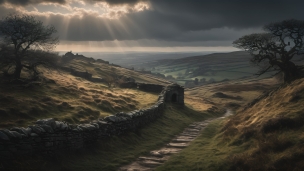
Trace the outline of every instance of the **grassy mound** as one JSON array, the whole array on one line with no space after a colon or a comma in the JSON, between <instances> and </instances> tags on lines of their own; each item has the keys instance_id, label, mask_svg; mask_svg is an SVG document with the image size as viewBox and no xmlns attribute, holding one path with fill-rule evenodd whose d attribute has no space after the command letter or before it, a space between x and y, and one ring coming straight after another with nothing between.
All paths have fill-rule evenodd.
<instances>
[{"instance_id":1,"label":"grassy mound","mask_svg":"<svg viewBox=\"0 0 304 171\"><path fill-rule=\"evenodd\" d=\"M187 148L179 154L173 157L166 163L158 169L161 170L228 170L232 171L239 170L300 170L304 169L304 157L303 146L304 138L303 134L304 128L304 118L303 114L304 108L304 79L300 79L271 93L266 97L262 99L252 106L240 111L235 115L227 119L210 124L203 132L201 136L197 139ZM180 161L182 164L178 164Z\"/></svg>"}]
</instances>

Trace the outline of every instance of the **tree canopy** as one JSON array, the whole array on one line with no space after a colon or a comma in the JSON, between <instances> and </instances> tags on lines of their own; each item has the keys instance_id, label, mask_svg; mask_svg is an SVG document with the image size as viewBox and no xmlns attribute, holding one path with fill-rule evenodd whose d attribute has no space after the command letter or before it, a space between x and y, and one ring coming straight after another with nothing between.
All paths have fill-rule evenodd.
<instances>
[{"instance_id":1,"label":"tree canopy","mask_svg":"<svg viewBox=\"0 0 304 171\"><path fill-rule=\"evenodd\" d=\"M58 31L52 26L44 26L42 21L37 20L34 16L24 15L12 14L0 20L0 36L1 40L0 53L0 66L3 70L3 67L8 74L12 68L13 72L12 77L19 79L21 74L22 69L26 69L36 75L38 74L37 67L39 65L47 65L50 61L51 55L46 52L51 52L56 46L59 43L58 38L52 35Z\"/></svg>"},{"instance_id":2,"label":"tree canopy","mask_svg":"<svg viewBox=\"0 0 304 171\"><path fill-rule=\"evenodd\" d=\"M304 54L303 40L304 36L304 21L300 20L290 19L292 20L285 20L281 22L270 23L270 24L264 26L265 33L255 33L241 37L233 42L234 46L238 48L243 49L251 54L252 56L251 62L259 66L260 66L260 71L256 74L260 75L269 72L277 71L276 73L284 73L284 82L289 82L294 80L300 77L303 67L295 64L292 60L296 55Z\"/></svg>"}]
</instances>

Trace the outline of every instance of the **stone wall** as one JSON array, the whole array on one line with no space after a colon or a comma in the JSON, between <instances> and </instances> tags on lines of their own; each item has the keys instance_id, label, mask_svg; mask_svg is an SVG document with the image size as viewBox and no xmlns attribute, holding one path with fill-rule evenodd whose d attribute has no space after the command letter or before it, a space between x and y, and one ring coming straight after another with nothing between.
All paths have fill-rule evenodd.
<instances>
[{"instance_id":1,"label":"stone wall","mask_svg":"<svg viewBox=\"0 0 304 171\"><path fill-rule=\"evenodd\" d=\"M139 83L137 83L137 84L137 88L140 90L148 92L153 92L158 93L162 92L162 91L164 88L164 86L156 84Z\"/></svg>"},{"instance_id":2,"label":"stone wall","mask_svg":"<svg viewBox=\"0 0 304 171\"><path fill-rule=\"evenodd\" d=\"M44 155L48 155L63 150L72 150L85 147L101 139L105 139L112 136L122 134L128 131L133 131L148 124L156 119L163 114L165 104L164 103L166 97L167 89L164 89L160 95L158 100L154 105L147 109L137 110L127 113L122 112L93 121L87 124L72 125L65 122L57 121L53 119L46 119L38 120L35 125L24 128L15 128L0 130L0 160L14 159L17 156L27 156L35 154Z\"/></svg>"},{"instance_id":3,"label":"stone wall","mask_svg":"<svg viewBox=\"0 0 304 171\"><path fill-rule=\"evenodd\" d=\"M87 72L86 70L85 72L74 70L72 68L71 73L72 75L83 78L89 80L91 80L92 76L92 74Z\"/></svg>"}]
</instances>

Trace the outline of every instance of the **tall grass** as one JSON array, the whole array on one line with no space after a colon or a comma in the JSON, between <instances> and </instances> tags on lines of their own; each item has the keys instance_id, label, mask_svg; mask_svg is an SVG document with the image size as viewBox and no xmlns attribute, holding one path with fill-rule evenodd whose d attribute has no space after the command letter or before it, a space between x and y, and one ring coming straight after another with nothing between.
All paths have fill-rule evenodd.
<instances>
[{"instance_id":1,"label":"tall grass","mask_svg":"<svg viewBox=\"0 0 304 171\"><path fill-rule=\"evenodd\" d=\"M303 114L304 106L303 107L304 99L304 79L300 79L273 92L250 107L240 111L236 114L222 121L218 121L211 123L195 141L188 147L180 153L172 158L162 166L156 170L184 170L198 170L219 171L223 170L234 171L252 170L250 171L271 170L282 171L303 170L304 166L304 133L304 118Z\"/></svg>"}]
</instances>

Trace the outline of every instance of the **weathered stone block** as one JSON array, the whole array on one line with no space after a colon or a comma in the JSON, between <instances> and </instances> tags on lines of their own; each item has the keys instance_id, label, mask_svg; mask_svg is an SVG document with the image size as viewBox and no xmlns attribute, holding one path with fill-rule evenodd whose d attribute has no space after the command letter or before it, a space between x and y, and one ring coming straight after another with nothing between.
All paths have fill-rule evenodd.
<instances>
[{"instance_id":1,"label":"weathered stone block","mask_svg":"<svg viewBox=\"0 0 304 171\"><path fill-rule=\"evenodd\" d=\"M45 145L46 147L50 147L53 146L53 142L46 142Z\"/></svg>"},{"instance_id":2,"label":"weathered stone block","mask_svg":"<svg viewBox=\"0 0 304 171\"><path fill-rule=\"evenodd\" d=\"M8 136L0 130L0 140L9 141L10 140Z\"/></svg>"}]
</instances>

